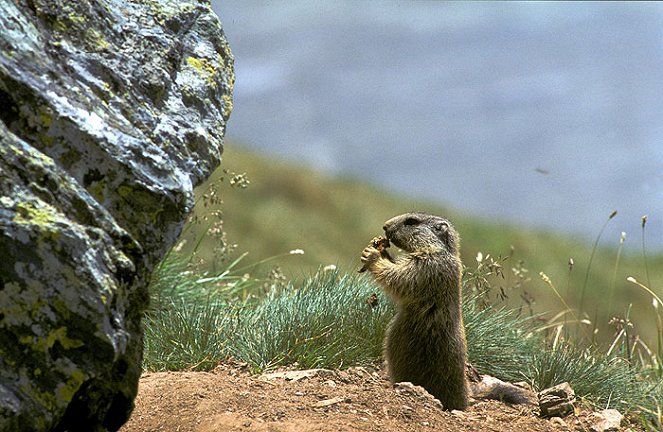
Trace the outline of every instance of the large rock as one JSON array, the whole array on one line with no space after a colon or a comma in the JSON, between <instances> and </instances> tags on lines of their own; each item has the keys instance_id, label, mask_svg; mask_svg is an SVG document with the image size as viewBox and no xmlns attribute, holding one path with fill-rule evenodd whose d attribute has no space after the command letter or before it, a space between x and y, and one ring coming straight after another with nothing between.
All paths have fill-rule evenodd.
<instances>
[{"instance_id":1,"label":"large rock","mask_svg":"<svg viewBox=\"0 0 663 432\"><path fill-rule=\"evenodd\" d=\"M148 303L146 288L152 269L176 239L192 206L192 189L219 164L226 123L230 112L233 80L232 57L219 22L208 2L173 0L100 0L94 1L0 0L0 431L41 430L117 430L131 412L141 368L142 350L141 316Z\"/></svg>"}]
</instances>

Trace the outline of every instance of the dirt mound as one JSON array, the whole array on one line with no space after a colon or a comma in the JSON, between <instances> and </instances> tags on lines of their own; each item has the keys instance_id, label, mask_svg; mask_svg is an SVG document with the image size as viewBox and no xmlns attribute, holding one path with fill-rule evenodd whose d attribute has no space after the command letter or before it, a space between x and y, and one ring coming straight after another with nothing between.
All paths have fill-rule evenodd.
<instances>
[{"instance_id":1,"label":"dirt mound","mask_svg":"<svg viewBox=\"0 0 663 432\"><path fill-rule=\"evenodd\" d=\"M315 370L309 371L285 371L263 375L252 375L238 367L222 365L213 372L181 372L147 373L141 378L136 407L130 421L122 428L120 432L144 432L167 431L190 432L232 431L245 432L373 431L377 432L404 431L511 431L528 432L588 430L590 413L570 416L564 419L545 420L537 417L535 408L512 406L496 401L474 401L467 411L442 411L439 402L419 387L408 385L391 386L384 374L362 368L354 368L344 371Z\"/></svg>"}]
</instances>

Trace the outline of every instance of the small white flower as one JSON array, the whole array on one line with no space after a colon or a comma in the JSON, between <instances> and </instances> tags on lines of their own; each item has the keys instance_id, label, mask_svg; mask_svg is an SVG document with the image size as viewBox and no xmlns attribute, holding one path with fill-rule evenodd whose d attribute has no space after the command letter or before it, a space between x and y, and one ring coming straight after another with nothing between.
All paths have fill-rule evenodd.
<instances>
[{"instance_id":1,"label":"small white flower","mask_svg":"<svg viewBox=\"0 0 663 432\"><path fill-rule=\"evenodd\" d=\"M174 249L175 252L180 252L184 246L187 242L187 241L185 238L175 245Z\"/></svg>"},{"instance_id":2,"label":"small white flower","mask_svg":"<svg viewBox=\"0 0 663 432\"><path fill-rule=\"evenodd\" d=\"M294 249L289 251L289 254L297 254L302 255L304 254L304 250L302 249Z\"/></svg>"}]
</instances>

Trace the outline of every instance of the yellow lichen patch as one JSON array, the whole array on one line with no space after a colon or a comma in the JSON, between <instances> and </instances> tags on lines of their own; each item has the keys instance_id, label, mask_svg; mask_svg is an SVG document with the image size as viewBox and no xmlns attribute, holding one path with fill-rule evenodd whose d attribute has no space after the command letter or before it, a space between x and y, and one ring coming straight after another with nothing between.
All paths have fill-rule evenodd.
<instances>
[{"instance_id":1,"label":"yellow lichen patch","mask_svg":"<svg viewBox=\"0 0 663 432\"><path fill-rule=\"evenodd\" d=\"M10 145L10 149L15 153L23 157L27 157L35 161L36 164L47 166L51 166L55 165L53 159L38 151L34 149L30 148L25 149Z\"/></svg>"},{"instance_id":2,"label":"yellow lichen patch","mask_svg":"<svg viewBox=\"0 0 663 432\"><path fill-rule=\"evenodd\" d=\"M56 298L51 301L53 302L52 303L54 308L57 312L60 317L65 320L69 319L71 313L66 301L60 298Z\"/></svg>"},{"instance_id":3,"label":"yellow lichen patch","mask_svg":"<svg viewBox=\"0 0 663 432\"><path fill-rule=\"evenodd\" d=\"M57 341L64 349L69 349L78 348L84 345L83 341L76 339L72 339L67 336L67 328L63 326L51 331L46 338L32 335L27 335L19 337L19 343L26 345L30 345L34 351L44 352L53 347L53 346Z\"/></svg>"},{"instance_id":4,"label":"yellow lichen patch","mask_svg":"<svg viewBox=\"0 0 663 432\"><path fill-rule=\"evenodd\" d=\"M52 124L52 119L48 114L44 112L40 112L39 114L39 118L43 126L47 128Z\"/></svg>"},{"instance_id":5,"label":"yellow lichen patch","mask_svg":"<svg viewBox=\"0 0 663 432\"><path fill-rule=\"evenodd\" d=\"M32 345L35 337L31 335L25 335L19 337L19 343L25 345Z\"/></svg>"},{"instance_id":6,"label":"yellow lichen patch","mask_svg":"<svg viewBox=\"0 0 663 432\"><path fill-rule=\"evenodd\" d=\"M19 367L18 374L19 389L24 395L29 395L49 410L55 409L58 405L55 395L48 391L42 391L38 385L33 385L34 381L30 376L30 369L24 366Z\"/></svg>"},{"instance_id":7,"label":"yellow lichen patch","mask_svg":"<svg viewBox=\"0 0 663 432\"><path fill-rule=\"evenodd\" d=\"M88 19L84 16L73 13L72 13L68 15L69 20L71 20L71 22L78 24L84 24L87 20Z\"/></svg>"},{"instance_id":8,"label":"yellow lichen patch","mask_svg":"<svg viewBox=\"0 0 663 432\"><path fill-rule=\"evenodd\" d=\"M221 98L222 98L223 104L223 117L228 118L233 108L233 104L232 95L230 94L223 94Z\"/></svg>"},{"instance_id":9,"label":"yellow lichen patch","mask_svg":"<svg viewBox=\"0 0 663 432\"><path fill-rule=\"evenodd\" d=\"M67 336L67 327L60 327L49 334L47 341L51 348L57 340L63 348L68 349L78 348L84 345L84 342L78 339L72 339Z\"/></svg>"},{"instance_id":10,"label":"yellow lichen patch","mask_svg":"<svg viewBox=\"0 0 663 432\"><path fill-rule=\"evenodd\" d=\"M85 42L88 47L96 52L104 50L110 47L110 43L106 41L101 33L95 29L87 29L85 35Z\"/></svg>"},{"instance_id":11,"label":"yellow lichen patch","mask_svg":"<svg viewBox=\"0 0 663 432\"><path fill-rule=\"evenodd\" d=\"M161 26L164 26L167 19L168 19L178 12L171 7L169 9L170 4L165 4L165 2L161 2L154 0L144 0L143 4L147 7L148 16Z\"/></svg>"},{"instance_id":12,"label":"yellow lichen patch","mask_svg":"<svg viewBox=\"0 0 663 432\"><path fill-rule=\"evenodd\" d=\"M68 402L72 400L76 392L80 387L85 380L86 376L81 370L77 369L71 373L70 378L66 382L59 385L55 391L56 398L60 401Z\"/></svg>"},{"instance_id":13,"label":"yellow lichen patch","mask_svg":"<svg viewBox=\"0 0 663 432\"><path fill-rule=\"evenodd\" d=\"M126 199L129 196L133 193L133 188L130 187L125 185L122 185L117 188L117 192L119 196Z\"/></svg>"},{"instance_id":14,"label":"yellow lichen patch","mask_svg":"<svg viewBox=\"0 0 663 432\"><path fill-rule=\"evenodd\" d=\"M105 189L106 183L105 178L101 180L93 183L86 188L88 192L92 195L95 200L100 203L103 203L105 199Z\"/></svg>"},{"instance_id":15,"label":"yellow lichen patch","mask_svg":"<svg viewBox=\"0 0 663 432\"><path fill-rule=\"evenodd\" d=\"M44 133L41 133L37 136L39 136L40 141L46 145L47 147L51 147L54 143L55 142L54 138Z\"/></svg>"},{"instance_id":16,"label":"yellow lichen patch","mask_svg":"<svg viewBox=\"0 0 663 432\"><path fill-rule=\"evenodd\" d=\"M82 27L88 21L86 17L82 15L78 14L74 12L68 12L62 15L57 18L53 25L54 30L61 33L66 33L69 31L76 31ZM65 4L65 8L70 9L70 5Z\"/></svg>"},{"instance_id":17,"label":"yellow lichen patch","mask_svg":"<svg viewBox=\"0 0 663 432\"><path fill-rule=\"evenodd\" d=\"M55 32L61 33L65 33L67 29L67 25L63 22L59 20L53 24L53 28Z\"/></svg>"},{"instance_id":18,"label":"yellow lichen patch","mask_svg":"<svg viewBox=\"0 0 663 432\"><path fill-rule=\"evenodd\" d=\"M206 59L202 59L189 56L186 60L189 65L196 69L204 75L208 83L212 87L216 87L217 85L216 79L218 74L218 70L210 61Z\"/></svg>"},{"instance_id":19,"label":"yellow lichen patch","mask_svg":"<svg viewBox=\"0 0 663 432\"><path fill-rule=\"evenodd\" d=\"M52 116L52 110L48 107L44 106L40 106L37 111L37 115L41 123L44 128L49 128L52 123L53 119Z\"/></svg>"},{"instance_id":20,"label":"yellow lichen patch","mask_svg":"<svg viewBox=\"0 0 663 432\"><path fill-rule=\"evenodd\" d=\"M234 71L232 64L233 64L233 57L229 47L226 43L222 49L224 55L223 57L220 53L217 53L217 64L222 65L226 68L226 79L228 87L228 93L232 93L236 77ZM224 56L225 58L229 61L224 61Z\"/></svg>"},{"instance_id":21,"label":"yellow lichen patch","mask_svg":"<svg viewBox=\"0 0 663 432\"><path fill-rule=\"evenodd\" d=\"M62 217L56 208L46 203L40 202L40 205L38 206L31 202L21 202L16 205L16 212L12 222L18 224L36 226L43 237L56 242L61 236L61 230L56 226L56 222L61 221Z\"/></svg>"},{"instance_id":22,"label":"yellow lichen patch","mask_svg":"<svg viewBox=\"0 0 663 432\"><path fill-rule=\"evenodd\" d=\"M30 304L26 304L26 306L29 306L29 309L26 307L26 312L29 312L31 318L36 319L43 313L43 309L48 307L48 303L46 299L39 297L35 297ZM37 286L42 284L38 281L28 281L27 284L30 291L39 292L43 291Z\"/></svg>"},{"instance_id":23,"label":"yellow lichen patch","mask_svg":"<svg viewBox=\"0 0 663 432\"><path fill-rule=\"evenodd\" d=\"M33 204L35 203L27 202L22 202L17 204L16 209L16 213L13 219L14 222L18 224L28 224L33 225L48 226L53 224L60 219L57 209L47 203L43 203L38 207Z\"/></svg>"},{"instance_id":24,"label":"yellow lichen patch","mask_svg":"<svg viewBox=\"0 0 663 432\"><path fill-rule=\"evenodd\" d=\"M203 68L203 64L201 60L194 57L188 57L187 59L187 63L193 67L199 70L202 70Z\"/></svg>"}]
</instances>

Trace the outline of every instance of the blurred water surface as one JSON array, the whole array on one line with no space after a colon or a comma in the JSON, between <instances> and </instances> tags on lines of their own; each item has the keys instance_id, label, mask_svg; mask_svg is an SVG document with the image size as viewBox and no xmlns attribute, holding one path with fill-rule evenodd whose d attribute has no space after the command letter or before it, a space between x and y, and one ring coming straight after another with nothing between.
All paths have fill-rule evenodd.
<instances>
[{"instance_id":1,"label":"blurred water surface","mask_svg":"<svg viewBox=\"0 0 663 432\"><path fill-rule=\"evenodd\" d=\"M430 199L477 216L563 231L593 239L613 209L619 212L604 235L606 243L617 245L620 231L627 231L627 245L639 248L641 215L648 214L648 248L663 250L663 3L491 3L408 2L394 1L213 1L235 55L237 80L227 137L240 139L259 151L301 161L332 173L359 177L405 194Z\"/></svg>"}]
</instances>

